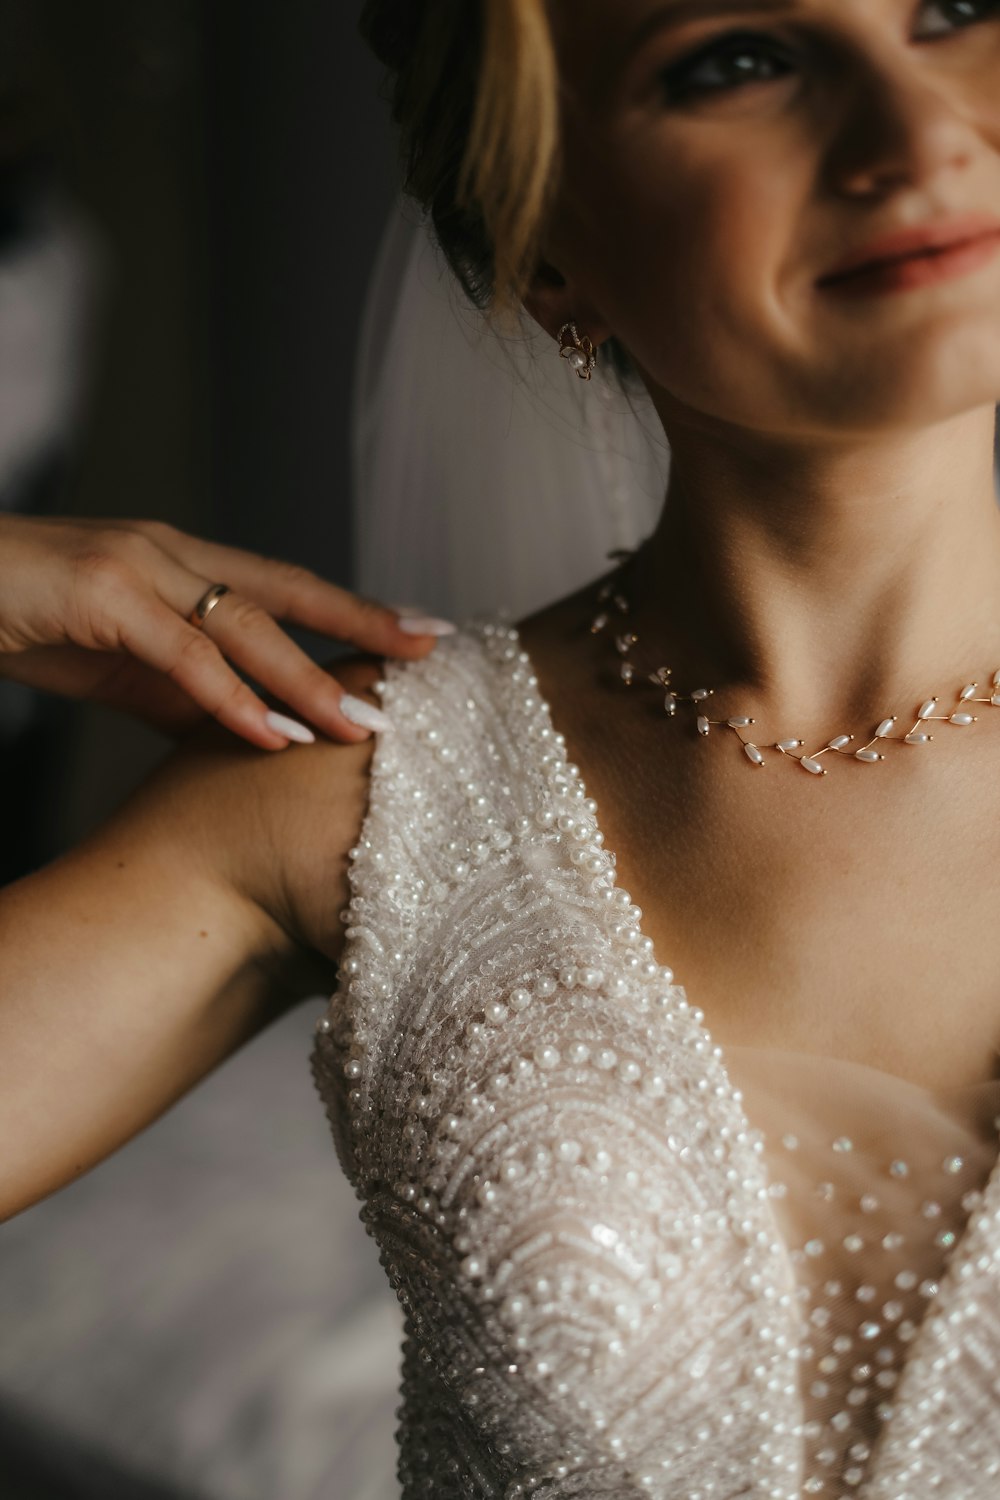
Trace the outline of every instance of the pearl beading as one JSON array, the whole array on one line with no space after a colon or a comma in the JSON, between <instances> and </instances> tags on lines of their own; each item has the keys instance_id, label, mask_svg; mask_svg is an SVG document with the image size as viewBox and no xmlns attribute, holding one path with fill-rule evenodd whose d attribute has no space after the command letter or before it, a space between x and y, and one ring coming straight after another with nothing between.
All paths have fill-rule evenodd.
<instances>
[{"instance_id":1,"label":"pearl beading","mask_svg":"<svg viewBox=\"0 0 1000 1500\"><path fill-rule=\"evenodd\" d=\"M844 733L835 735L818 748L807 753L803 739L794 736L763 745L744 733L756 723L755 718L741 714L713 720L704 710L716 690L700 687L684 695L672 687L673 669L663 665L648 673L642 672L631 657L640 637L626 628L613 632L615 649L621 658L619 676L627 688L641 678L665 692L663 706L666 717L674 719L683 703L697 708L696 725L698 736L706 739L714 728L732 731L739 740L749 764L762 769L767 763L764 749L776 750L782 757L793 761L814 777L826 776L827 770L822 757L831 754L848 757L864 764L880 763L886 758L879 747L893 742L916 746L929 744L934 737L924 726L931 723L948 723L957 727L970 727L978 718L969 709L974 705L1000 707L1000 667L993 674L991 694L977 698L978 682L969 683L957 690L954 708L939 715L940 696L924 699L908 731L894 733L900 717L893 714L882 719L868 740L856 747L854 734ZM632 607L619 582L602 584L597 596L598 612L590 623L591 634L602 634L610 625L614 609L624 623ZM630 558L633 552L618 548L612 556Z\"/></svg>"},{"instance_id":2,"label":"pearl beading","mask_svg":"<svg viewBox=\"0 0 1000 1500\"><path fill-rule=\"evenodd\" d=\"M769 1191L781 1210L787 1202L794 1206L785 1234L797 1272L804 1330L801 1369L806 1457L805 1495L855 1494L865 1482L884 1427L896 1416L895 1395L928 1307L934 1307L959 1238L956 1227L983 1204L982 1186L995 1159L995 1140L973 1141L968 1158L951 1153L937 1159L936 1179L927 1177L935 1158L915 1170L902 1158L887 1159L845 1136L828 1142L827 1178L816 1185L808 1180L821 1157L811 1151L802 1176L791 1186L776 1159ZM783 1135L778 1153L792 1167L803 1146L793 1133Z\"/></svg>"},{"instance_id":3,"label":"pearl beading","mask_svg":"<svg viewBox=\"0 0 1000 1500\"><path fill-rule=\"evenodd\" d=\"M560 357L565 358L580 379L590 382L598 361L597 351L591 340L585 336L581 337L575 323L569 321L560 328L558 337Z\"/></svg>"},{"instance_id":4,"label":"pearl beading","mask_svg":"<svg viewBox=\"0 0 1000 1500\"><path fill-rule=\"evenodd\" d=\"M363 1202L362 1214L406 1313L399 1472L406 1497L660 1495L802 1500L811 1443L802 1395L804 1315L794 1253L780 1232L764 1148L697 1009L654 956L637 907L621 889L578 769L569 763L515 629L489 621L446 641L422 664L388 664L384 694L397 728L376 747L369 812L351 860L351 894L338 990L319 1026L313 1064L342 1162ZM922 1328L910 1347L900 1392L930 1351ZM879 1441L907 1425L898 1409Z\"/></svg>"}]
</instances>

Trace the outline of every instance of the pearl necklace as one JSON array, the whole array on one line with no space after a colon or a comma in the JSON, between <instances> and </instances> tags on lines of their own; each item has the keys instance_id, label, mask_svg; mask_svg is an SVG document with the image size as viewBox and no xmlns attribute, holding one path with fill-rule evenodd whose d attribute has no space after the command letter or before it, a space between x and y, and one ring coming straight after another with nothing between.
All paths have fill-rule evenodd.
<instances>
[{"instance_id":1,"label":"pearl necklace","mask_svg":"<svg viewBox=\"0 0 1000 1500\"><path fill-rule=\"evenodd\" d=\"M761 747L745 733L757 722L746 715L713 720L705 711L715 689L699 687L684 695L671 687L673 669L663 665L647 675L647 681L665 691L664 710L668 718L675 718L682 703L698 709L696 720L698 735L706 739L714 727L731 731L739 738L748 761L758 768L767 764L763 750L775 750L813 776L825 776L828 771L821 758L829 754L841 755L869 765L886 759L878 746L893 742L922 746L934 738L923 726L939 721L965 728L978 720L969 707L983 704L1000 708L1000 668L993 675L991 696L976 697L979 684L973 681L960 689L953 711L938 714L940 699L935 695L924 700L910 729L903 733L893 733L900 717L894 714L881 720L870 739L856 749L853 734L838 734L821 747L807 754L802 738L786 738ZM604 584L597 594L598 611L589 629L595 635L607 630L616 613L624 626L630 611L630 601L615 582ZM620 663L620 677L625 687L631 687L641 673L631 656L639 637L627 628L612 632ZM620 549L608 554L613 559L631 558L633 551Z\"/></svg>"}]
</instances>

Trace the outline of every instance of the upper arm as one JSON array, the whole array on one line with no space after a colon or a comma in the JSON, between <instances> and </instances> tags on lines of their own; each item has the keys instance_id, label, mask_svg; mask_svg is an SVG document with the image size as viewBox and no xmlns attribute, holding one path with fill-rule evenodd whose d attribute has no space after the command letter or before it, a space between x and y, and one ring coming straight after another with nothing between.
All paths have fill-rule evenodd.
<instances>
[{"instance_id":1,"label":"upper arm","mask_svg":"<svg viewBox=\"0 0 1000 1500\"><path fill-rule=\"evenodd\" d=\"M218 729L177 751L97 834L50 866L0 892L0 1139L0 1219L72 1179L135 1134L292 1001L332 985L341 940L339 914L347 896L347 852L355 842L366 802L370 742L353 745L322 743L269 755L243 746ZM362 691L375 671L337 666L337 678Z\"/></svg>"}]
</instances>

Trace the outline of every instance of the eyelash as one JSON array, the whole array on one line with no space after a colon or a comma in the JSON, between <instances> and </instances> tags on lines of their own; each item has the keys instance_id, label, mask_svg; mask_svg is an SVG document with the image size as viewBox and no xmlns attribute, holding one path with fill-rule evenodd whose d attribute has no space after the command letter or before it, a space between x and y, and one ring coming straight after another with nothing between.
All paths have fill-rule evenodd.
<instances>
[{"instance_id":1,"label":"eyelash","mask_svg":"<svg viewBox=\"0 0 1000 1500\"><path fill-rule=\"evenodd\" d=\"M762 33L731 32L723 35L662 71L660 76L669 102L683 103L687 99L732 93L756 83L767 83L784 76L795 66L787 51L771 37ZM743 78L735 77L727 81L704 84L695 81L696 71L705 64L733 62L750 57L759 57L769 51L771 64L777 59L778 71L765 76L750 76L750 70L744 70ZM948 37L991 20L1000 20L1000 0L979 0L984 9L967 20L961 20L950 30L931 34L931 41ZM974 5L976 0L933 0L932 7L946 13L949 5Z\"/></svg>"}]
</instances>

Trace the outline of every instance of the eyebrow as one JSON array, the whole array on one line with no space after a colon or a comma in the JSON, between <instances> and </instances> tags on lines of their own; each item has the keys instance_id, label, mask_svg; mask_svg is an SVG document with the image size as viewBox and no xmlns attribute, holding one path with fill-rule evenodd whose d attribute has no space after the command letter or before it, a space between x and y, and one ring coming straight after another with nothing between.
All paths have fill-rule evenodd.
<instances>
[{"instance_id":1,"label":"eyebrow","mask_svg":"<svg viewBox=\"0 0 1000 1500\"><path fill-rule=\"evenodd\" d=\"M707 19L719 16L743 14L748 12L769 13L788 10L788 0L673 0L673 3L661 5L645 17L628 39L621 53L620 62L627 61L655 33L669 26L682 24L687 21Z\"/></svg>"}]
</instances>

